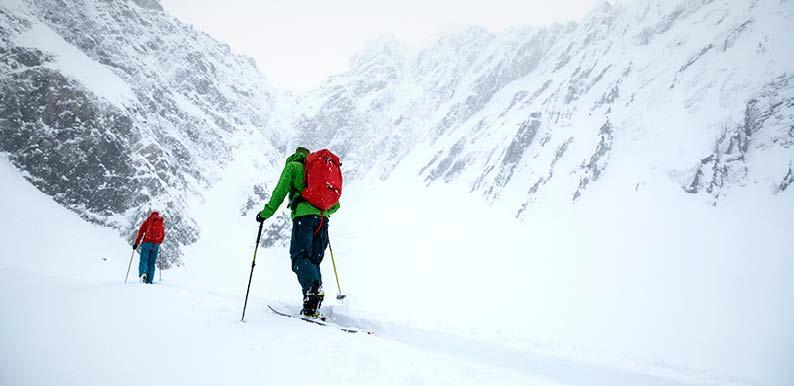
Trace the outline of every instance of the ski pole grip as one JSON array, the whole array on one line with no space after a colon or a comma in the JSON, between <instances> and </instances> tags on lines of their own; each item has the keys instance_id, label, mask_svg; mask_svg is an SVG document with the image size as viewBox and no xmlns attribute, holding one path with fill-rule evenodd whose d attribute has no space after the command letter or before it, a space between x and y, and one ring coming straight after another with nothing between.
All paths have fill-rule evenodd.
<instances>
[{"instance_id":1,"label":"ski pole grip","mask_svg":"<svg viewBox=\"0 0 794 386\"><path fill-rule=\"evenodd\" d=\"M263 228L263 222L260 222L259 225L258 230L258 234L256 242L257 247L258 246L260 242L262 230Z\"/></svg>"}]
</instances>

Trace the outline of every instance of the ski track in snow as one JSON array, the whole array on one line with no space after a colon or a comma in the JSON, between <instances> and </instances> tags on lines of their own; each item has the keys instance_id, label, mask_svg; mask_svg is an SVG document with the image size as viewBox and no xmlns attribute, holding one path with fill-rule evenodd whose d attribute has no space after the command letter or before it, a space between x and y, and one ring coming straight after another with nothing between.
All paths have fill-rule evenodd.
<instances>
[{"instance_id":1,"label":"ski track in snow","mask_svg":"<svg viewBox=\"0 0 794 386\"><path fill-rule=\"evenodd\" d=\"M591 364L571 359L512 349L494 344L436 331L424 330L386 321L378 321L346 316L337 311L338 305L324 306L324 311L330 320L342 326L352 327L374 331L373 338L384 339L401 343L423 351L429 351L461 358L468 361L502 367L533 376L539 375L565 383L595 385L685 385L690 383L610 367ZM252 297L249 301L249 307L253 304L255 318L262 318L261 309L267 304L273 304L296 313L299 307L259 297ZM205 291L194 287L169 284L160 284L161 286L193 292L204 292L208 295L224 298L234 303L242 297L214 291ZM336 332L335 327L327 329ZM250 314L246 316L247 323Z\"/></svg>"},{"instance_id":2,"label":"ski track in snow","mask_svg":"<svg viewBox=\"0 0 794 386\"><path fill-rule=\"evenodd\" d=\"M493 365L535 375L539 375L565 383L581 385L682 385L686 384L671 379L642 374L614 368L589 364L573 360L524 351L515 350L486 342L482 342L453 335L387 324L382 324L382 330L377 330L378 337L401 342L416 348L460 357L468 361Z\"/></svg>"},{"instance_id":3,"label":"ski track in snow","mask_svg":"<svg viewBox=\"0 0 794 386\"><path fill-rule=\"evenodd\" d=\"M525 384L559 384L616 385L681 385L674 380L534 353L515 350L448 334L421 330L394 324L346 318L334 313L335 321L376 329L376 336L356 335L278 317L266 310L267 301L256 297L250 298L246 323L239 322L243 297L169 284L161 284L149 287L133 281L126 285L109 281L94 282L43 275L21 268L1 268L0 273L1 303L4 310L16 310L5 316L0 324L7 345L2 355L3 369L0 383L20 385L31 384L67 384L78 379L88 384L134 384L137 371L151 371L156 384L211 384L217 382L244 384L263 375L262 370L249 369L246 362L272 362L268 368L270 379L286 376L294 368L278 367L280 352L292 350L320 353L342 342L369 347L370 360L401 361L391 356L404 351L418 355L449 359L455 367L459 363L468 370L461 376L476 385L481 368L507 376L502 384ZM423 379L424 368L407 367L396 370L398 374L415 377L436 384L437 378ZM151 355L155 361L162 360L170 364L165 368L136 362ZM386 374L396 384L417 384L409 379ZM328 380L329 384L354 379L352 373ZM248 353L248 358L236 357L234 365L226 356L233 352ZM448 364L435 361L428 366L444 373ZM178 374L195 369L191 378L180 378ZM301 347L301 340L312 341L313 349ZM222 371L209 370L215 360ZM361 382L374 376L363 371ZM228 379L229 372L238 374Z\"/></svg>"}]
</instances>

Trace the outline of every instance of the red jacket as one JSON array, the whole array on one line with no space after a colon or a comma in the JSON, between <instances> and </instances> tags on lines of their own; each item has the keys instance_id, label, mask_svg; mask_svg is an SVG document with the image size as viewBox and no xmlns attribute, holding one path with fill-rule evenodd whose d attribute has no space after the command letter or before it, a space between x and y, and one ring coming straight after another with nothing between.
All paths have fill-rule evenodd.
<instances>
[{"instance_id":1,"label":"red jacket","mask_svg":"<svg viewBox=\"0 0 794 386\"><path fill-rule=\"evenodd\" d=\"M141 226L137 234L134 244L139 244L143 236L143 243L150 242L156 244L161 244L164 239L165 234L164 225L164 220L162 216L160 216L158 212L154 211L148 217Z\"/></svg>"}]
</instances>

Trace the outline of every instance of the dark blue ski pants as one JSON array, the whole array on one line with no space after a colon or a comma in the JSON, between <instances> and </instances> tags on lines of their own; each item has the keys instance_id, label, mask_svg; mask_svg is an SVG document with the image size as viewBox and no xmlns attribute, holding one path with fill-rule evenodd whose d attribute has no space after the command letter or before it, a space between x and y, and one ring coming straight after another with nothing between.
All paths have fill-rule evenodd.
<instances>
[{"instance_id":1,"label":"dark blue ski pants","mask_svg":"<svg viewBox=\"0 0 794 386\"><path fill-rule=\"evenodd\" d=\"M316 281L322 284L320 265L324 256L324 252L328 245L328 218L322 218L322 225L320 216L301 216L293 219L293 223L290 250L292 270L296 275L301 286L304 297L308 289L311 284Z\"/></svg>"},{"instance_id":2,"label":"dark blue ski pants","mask_svg":"<svg viewBox=\"0 0 794 386\"><path fill-rule=\"evenodd\" d=\"M156 263L159 251L159 244L155 244L150 242L140 244L139 249L140 253L139 270L139 277L145 273L147 275L146 279L146 283L151 284L153 281Z\"/></svg>"}]
</instances>

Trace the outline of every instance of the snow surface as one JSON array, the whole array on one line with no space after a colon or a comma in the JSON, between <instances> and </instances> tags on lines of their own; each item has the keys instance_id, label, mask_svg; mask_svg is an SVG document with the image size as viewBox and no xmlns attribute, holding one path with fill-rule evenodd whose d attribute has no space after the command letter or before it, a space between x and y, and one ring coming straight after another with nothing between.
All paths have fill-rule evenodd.
<instances>
[{"instance_id":1,"label":"snow surface","mask_svg":"<svg viewBox=\"0 0 794 386\"><path fill-rule=\"evenodd\" d=\"M0 353L0 385L138 385L142 382L153 385L193 385L304 384L311 381L329 385L374 384L392 385L415 384L431 379L433 384L458 385L477 385L495 381L505 384L548 385L558 384L543 377L475 362L453 355L425 351L391 339L356 336L279 317L265 311L265 300L255 293L250 302L246 324L239 322L243 293L219 293L168 282L148 287L133 280L124 286L123 277L127 267L129 246L111 231L87 224L24 181L5 159L0 170L3 182L2 209L5 214L1 229L5 248L0 261L0 304L4 310L0 331L4 347ZM238 291L246 284L238 279Z\"/></svg>"},{"instance_id":2,"label":"snow surface","mask_svg":"<svg viewBox=\"0 0 794 386\"><path fill-rule=\"evenodd\" d=\"M746 158L750 177L726 185L718 206L682 190L683 178L709 154L720 131L741 121L748 97L771 76L791 69L789 41L775 32L791 30L791 6L771 2L680 2L695 28L672 23L671 33L652 33L653 45L636 44L642 33L615 40L612 69L573 105L561 102L580 64L597 59L606 38L573 51L579 55L555 73L556 60L542 63L538 73L507 83L486 105L442 135L426 131L476 91L473 82L491 69L498 72L515 29L491 46L488 32L470 26L443 34L429 57L417 58L419 77L428 82L464 78L448 85L396 84L393 112L372 118L374 128L388 127L397 116L403 123L392 131L361 133L358 120L329 133L348 135L359 150L344 165L360 166L376 152L361 144L397 143L400 147L383 175L375 168L345 187L341 210L331 220L331 237L346 303L333 301L336 290L328 254L323 265L328 312L353 325L376 330L377 337L354 336L277 317L265 311L265 303L298 304L299 292L285 247L259 249L246 324L238 322L257 229L251 212L239 215L255 184L275 182L282 162L259 128L246 126L228 140L235 160L221 166L201 165L214 184L205 195L203 182L189 184L198 194L182 195L201 233L199 241L184 248L186 266L165 272L159 285L122 284L131 252L128 244L110 230L88 224L32 187L8 161L0 161L3 254L0 258L0 340L0 384L179 384L451 384L579 384L590 385L747 384L794 385L794 294L791 231L794 227L794 189L772 193L792 155L766 131L785 130L791 122L785 115L763 132ZM132 96L112 71L92 61L45 26L37 24L16 42L57 55L57 69L111 102L123 105ZM478 178L496 179L501 173L482 173L501 160L520 126L537 110L546 122L537 137L554 132L548 144L527 143L508 185L486 204L480 191L468 196ZM344 105L367 111L394 95L367 95L357 100L339 76L295 106L283 100L275 107L300 114L328 109L330 116L346 117ZM350 84L371 78L388 84L405 55L397 42L388 39L356 61ZM602 118L615 123L614 149L597 182L573 205L570 194L582 184L583 169L597 145ZM427 187L428 160L453 148L463 138L472 139L458 157L466 167L455 177ZM711 54L683 71L681 66L711 42L728 44L722 36L746 18L745 3L761 21L720 56ZM671 6L647 10L642 1L621 16L617 25L648 32L631 18L663 21ZM193 94L173 91L177 109L202 121L212 114ZM567 51L569 41L583 42L603 17L594 14L577 33L555 44L553 60ZM301 133L280 110L271 124L285 144ZM625 77L624 91L614 105L585 110ZM535 92L549 79L555 84L529 105L510 107L518 92ZM527 198L530 185L554 171L555 178L535 197ZM552 157L568 137L576 140L556 167ZM764 40L763 61L748 62L758 40ZM429 102L421 99L427 89L444 91ZM533 200L518 222L516 206ZM722 12L730 17L715 38L712 26L723 23ZM402 121L403 109L419 111ZM567 111L559 125L551 118ZM459 65L477 63L471 71Z\"/></svg>"},{"instance_id":3,"label":"snow surface","mask_svg":"<svg viewBox=\"0 0 794 386\"><path fill-rule=\"evenodd\" d=\"M193 281L191 286L167 280L151 287L132 281L125 285L122 281L128 262L128 245L110 230L89 225L29 185L5 159L0 170L4 185L1 208L6 215L1 230L6 247L0 265L1 305L5 311L0 327L4 347L0 354L0 385L76 384L83 385L137 385L144 381L153 385L190 385L305 384L306 380L331 385L369 384L394 385L431 383L441 385L479 385L483 384L554 385L555 374L569 381L578 377L568 369L581 366L579 376L639 380L653 384L671 384L658 378L535 355L537 375L513 359L511 367L489 359L483 347L497 354L515 354L507 349L479 344L453 336L396 328L382 337L356 336L279 317L265 311L266 300L254 293L249 305L246 324L239 322L242 294L216 292ZM471 349L470 354L451 351L453 344ZM539 362L553 365L551 370L537 368ZM237 279L238 291L245 284Z\"/></svg>"},{"instance_id":4,"label":"snow surface","mask_svg":"<svg viewBox=\"0 0 794 386\"><path fill-rule=\"evenodd\" d=\"M509 229L488 207L435 190L423 192L410 186L352 186L345 194L351 204L331 220L331 232L342 288L350 297L343 305L332 299L336 292L328 256L322 267L329 300L324 308L349 324L376 330L377 336L358 336L282 318L265 311L265 303L298 304L298 290L285 248L260 249L245 324L239 320L256 230L254 219L240 216L233 198L255 170L256 159L242 150L224 178L208 195L197 217L205 236L188 250L191 265L164 273L162 282L153 286L124 282L130 247L110 230L90 225L36 190L4 159L1 167L4 253L0 262L0 305L5 311L0 327L3 343L0 384L26 385L55 384L139 385L143 373L150 384L282 384L304 384L309 380L331 385L372 384L398 385L567 384L612 385L737 384L787 384L792 337L791 290L786 273L792 270L791 259L770 259L759 267L754 256L779 254L771 238L785 239L786 228L769 229L794 217L791 212L769 213L733 244L700 255L729 229L730 222L745 217L737 204L735 218L718 211L682 226L677 242L668 244L663 232L678 216L703 207L697 199L685 211L653 209L640 199L619 198L628 212L645 214L609 220L616 228L572 223L572 212L554 212L554 220L531 228ZM401 217L382 212L382 198L395 188L402 196ZM724 222L715 234L686 231ZM440 203L466 211L438 210ZM639 225L637 218L656 218Z\"/></svg>"}]
</instances>

